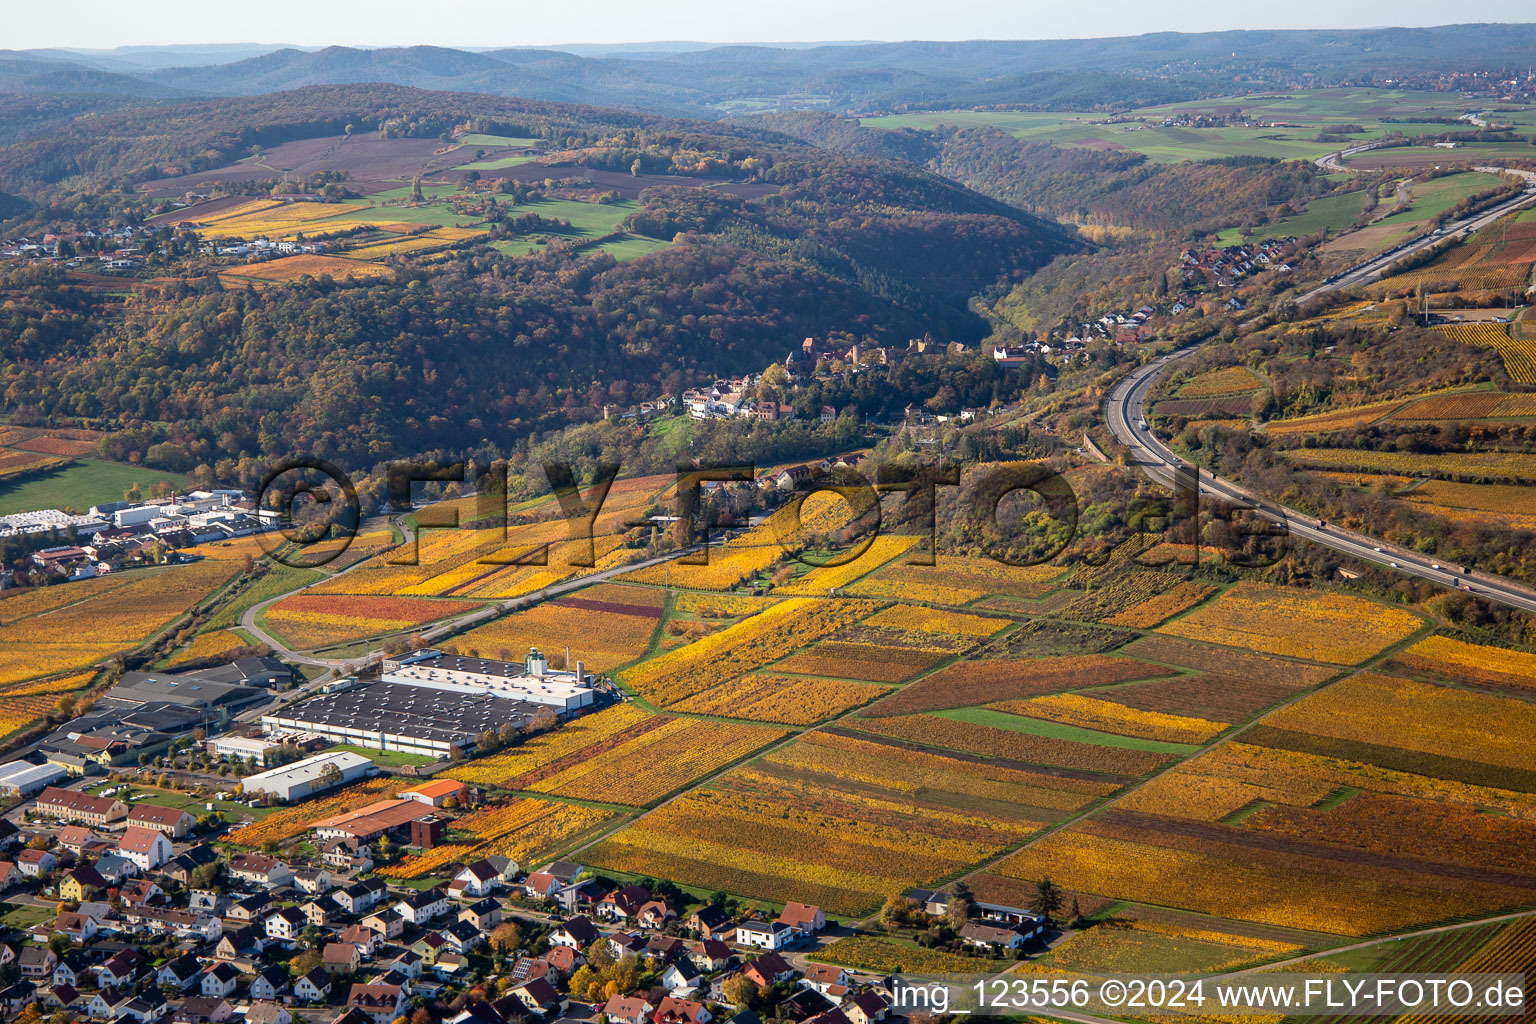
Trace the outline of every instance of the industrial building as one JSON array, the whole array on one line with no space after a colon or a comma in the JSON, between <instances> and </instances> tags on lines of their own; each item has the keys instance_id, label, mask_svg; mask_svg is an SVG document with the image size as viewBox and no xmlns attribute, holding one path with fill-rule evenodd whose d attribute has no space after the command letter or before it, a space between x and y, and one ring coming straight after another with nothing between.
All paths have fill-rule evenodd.
<instances>
[{"instance_id":1,"label":"industrial building","mask_svg":"<svg viewBox=\"0 0 1536 1024\"><path fill-rule=\"evenodd\" d=\"M579 661L574 672L551 670L543 654L534 648L522 663L448 655L435 650L423 650L383 662L381 678L384 682L434 688L458 693L482 694L552 707L559 713L569 713L593 704L593 689L582 665Z\"/></svg>"},{"instance_id":2,"label":"industrial building","mask_svg":"<svg viewBox=\"0 0 1536 1024\"><path fill-rule=\"evenodd\" d=\"M243 781L243 790L247 795L261 794L287 801L299 800L332 787L367 777L373 773L373 762L367 758L357 754L345 751L320 754L270 771L247 777ZM324 779L328 766L334 766L340 777L327 783Z\"/></svg>"},{"instance_id":3,"label":"industrial building","mask_svg":"<svg viewBox=\"0 0 1536 1024\"><path fill-rule=\"evenodd\" d=\"M200 710L218 709L226 713L269 698L269 693L255 687L214 681L192 673L180 675L167 673L126 672L107 694L108 699L141 704L162 702Z\"/></svg>"},{"instance_id":4,"label":"industrial building","mask_svg":"<svg viewBox=\"0 0 1536 1024\"><path fill-rule=\"evenodd\" d=\"M456 692L433 687L382 682L357 686L320 695L261 719L266 734L301 731L352 746L445 758L455 750L473 750L480 734L510 724L516 727L531 722L536 714L549 714L551 709L546 705L477 693Z\"/></svg>"},{"instance_id":5,"label":"industrial building","mask_svg":"<svg viewBox=\"0 0 1536 1024\"><path fill-rule=\"evenodd\" d=\"M231 734L206 741L206 749L215 756L229 760L238 759L264 766L267 758L278 746L272 740L264 738L249 738Z\"/></svg>"},{"instance_id":6,"label":"industrial building","mask_svg":"<svg viewBox=\"0 0 1536 1024\"><path fill-rule=\"evenodd\" d=\"M17 760L0 765L0 796L26 797L38 792L66 776L64 768L51 764L37 765L29 762Z\"/></svg>"}]
</instances>

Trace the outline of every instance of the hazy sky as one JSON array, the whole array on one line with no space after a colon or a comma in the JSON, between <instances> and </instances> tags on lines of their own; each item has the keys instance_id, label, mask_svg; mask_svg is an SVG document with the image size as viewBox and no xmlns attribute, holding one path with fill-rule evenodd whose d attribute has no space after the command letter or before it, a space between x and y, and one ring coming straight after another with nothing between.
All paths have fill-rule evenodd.
<instances>
[{"instance_id":1,"label":"hazy sky","mask_svg":"<svg viewBox=\"0 0 1536 1024\"><path fill-rule=\"evenodd\" d=\"M424 44L481 47L674 40L724 41L882 39L1063 38L1242 28L1332 28L1522 20L1520 5L1471 0L1451 4L1441 0L1287 0L1286 4L1237 0L1190 0L1172 5L1120 0L1076 0L1066 3L1025 0L774 0L768 3L732 3L719 0L577 0L571 3L474 0L267 0L250 6L195 0L74 0L52 3L10 2L0 34L0 49L60 46L95 48L145 44L244 42L280 42L301 45L387 45Z\"/></svg>"}]
</instances>

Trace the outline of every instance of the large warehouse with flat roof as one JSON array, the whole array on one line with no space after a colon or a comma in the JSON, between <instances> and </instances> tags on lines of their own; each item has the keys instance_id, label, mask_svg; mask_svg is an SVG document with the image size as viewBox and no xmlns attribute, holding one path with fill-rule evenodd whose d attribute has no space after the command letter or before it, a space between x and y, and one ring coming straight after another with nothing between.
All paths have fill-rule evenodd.
<instances>
[{"instance_id":1,"label":"large warehouse with flat roof","mask_svg":"<svg viewBox=\"0 0 1536 1024\"><path fill-rule=\"evenodd\" d=\"M546 658L534 647L522 663L446 654L428 649L384 661L380 678L385 682L425 687L469 694L480 694L552 707L558 712L568 713L593 704L593 689L580 661L575 672L550 669Z\"/></svg>"},{"instance_id":2,"label":"large warehouse with flat roof","mask_svg":"<svg viewBox=\"0 0 1536 1024\"><path fill-rule=\"evenodd\" d=\"M339 743L379 750L439 757L450 757L454 749L473 749L480 734L488 729L496 731L509 722L515 727L531 721L534 715L551 710L542 705L479 694L462 693L428 687L390 683L373 683L318 696L262 718L263 730L268 734L297 731L308 732Z\"/></svg>"},{"instance_id":3,"label":"large warehouse with flat roof","mask_svg":"<svg viewBox=\"0 0 1536 1024\"><path fill-rule=\"evenodd\" d=\"M322 754L246 778L242 783L245 794L260 793L287 801L298 800L330 788L366 777L373 773L373 762L367 758L352 752L335 752ZM334 766L340 777L325 782L327 766Z\"/></svg>"}]
</instances>

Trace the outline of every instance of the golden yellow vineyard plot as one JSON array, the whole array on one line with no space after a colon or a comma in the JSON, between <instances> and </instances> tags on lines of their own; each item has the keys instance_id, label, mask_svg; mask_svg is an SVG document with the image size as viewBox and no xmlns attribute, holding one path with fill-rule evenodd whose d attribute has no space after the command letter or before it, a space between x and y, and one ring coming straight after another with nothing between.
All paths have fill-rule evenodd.
<instances>
[{"instance_id":1,"label":"golden yellow vineyard plot","mask_svg":"<svg viewBox=\"0 0 1536 1024\"><path fill-rule=\"evenodd\" d=\"M867 683L761 675L749 675L719 685L671 706L675 711L796 725L809 725L867 703L889 692L887 687Z\"/></svg>"},{"instance_id":2,"label":"golden yellow vineyard plot","mask_svg":"<svg viewBox=\"0 0 1536 1024\"><path fill-rule=\"evenodd\" d=\"M1242 366L1228 366L1205 372L1195 377L1178 390L1178 396L1182 398L1198 398L1245 393L1262 389L1265 385L1252 372Z\"/></svg>"},{"instance_id":3,"label":"golden yellow vineyard plot","mask_svg":"<svg viewBox=\"0 0 1536 1024\"><path fill-rule=\"evenodd\" d=\"M1274 804L1303 807L1313 806L1338 788L1339 784L1327 778L1315 778L1277 771L1271 764L1266 771L1257 767L1249 752L1260 748L1223 745L1159 774L1116 802L1116 808L1201 821L1218 821L1228 815L1261 800Z\"/></svg>"},{"instance_id":4,"label":"golden yellow vineyard plot","mask_svg":"<svg viewBox=\"0 0 1536 1024\"><path fill-rule=\"evenodd\" d=\"M472 760L455 771L456 777L467 783L505 788L524 788L543 769L602 744L630 730L655 727L669 719L625 703L577 718L553 731L536 736L508 751Z\"/></svg>"},{"instance_id":5,"label":"golden yellow vineyard plot","mask_svg":"<svg viewBox=\"0 0 1536 1024\"><path fill-rule=\"evenodd\" d=\"M1319 795L1312 801L1287 801L1301 805L1312 803L1343 786L1492 810L1513 817L1536 820L1536 795L1429 776L1339 758L1241 743L1233 741L1204 756L1221 755L1220 772L1259 785L1283 785L1297 792L1315 792Z\"/></svg>"},{"instance_id":6,"label":"golden yellow vineyard plot","mask_svg":"<svg viewBox=\"0 0 1536 1024\"><path fill-rule=\"evenodd\" d=\"M249 642L232 630L215 630L197 636L187 648L176 653L168 662L168 668L174 669L179 666L213 657L225 652L247 646Z\"/></svg>"},{"instance_id":7,"label":"golden yellow vineyard plot","mask_svg":"<svg viewBox=\"0 0 1536 1024\"><path fill-rule=\"evenodd\" d=\"M790 598L724 630L640 664L624 673L623 681L651 701L663 706L677 702L718 684L764 666L836 630L858 621L878 607L877 603L859 600L826 601L804 598Z\"/></svg>"},{"instance_id":8,"label":"golden yellow vineyard plot","mask_svg":"<svg viewBox=\"0 0 1536 1024\"><path fill-rule=\"evenodd\" d=\"M777 593L789 595L823 594L844 587L866 575L910 549L918 543L918 537L882 536L874 539L858 557L841 566L811 569L790 583L777 589Z\"/></svg>"},{"instance_id":9,"label":"golden yellow vineyard plot","mask_svg":"<svg viewBox=\"0 0 1536 1024\"><path fill-rule=\"evenodd\" d=\"M1386 417L1406 405L1405 400L1400 399L1340 409L1292 419L1269 421L1262 426L1265 431L1274 434L1284 434L1308 432L1322 432L1353 429Z\"/></svg>"},{"instance_id":10,"label":"golden yellow vineyard plot","mask_svg":"<svg viewBox=\"0 0 1536 1024\"><path fill-rule=\"evenodd\" d=\"M1532 507L1530 486L1517 484L1477 484L1438 480L1429 480L1399 498L1430 512L1456 519L1475 512L1481 518L1493 520L1515 528L1536 530L1536 510Z\"/></svg>"},{"instance_id":11,"label":"golden yellow vineyard plot","mask_svg":"<svg viewBox=\"0 0 1536 1024\"><path fill-rule=\"evenodd\" d=\"M1411 612L1333 592L1274 587L1248 582L1238 584L1196 610L1161 627L1158 632L1266 653L1299 657L1338 664L1358 664L1407 637L1425 624Z\"/></svg>"},{"instance_id":12,"label":"golden yellow vineyard plot","mask_svg":"<svg viewBox=\"0 0 1536 1024\"><path fill-rule=\"evenodd\" d=\"M0 593L0 625L8 625L30 617L102 596L133 582L131 574L117 574L59 585L12 590Z\"/></svg>"},{"instance_id":13,"label":"golden yellow vineyard plot","mask_svg":"<svg viewBox=\"0 0 1536 1024\"><path fill-rule=\"evenodd\" d=\"M1473 644L1443 636L1433 636L1413 645L1394 660L1411 668L1417 668L1439 673L1458 680L1512 685L1518 687L1536 687L1536 654L1490 646Z\"/></svg>"},{"instance_id":14,"label":"golden yellow vineyard plot","mask_svg":"<svg viewBox=\"0 0 1536 1024\"><path fill-rule=\"evenodd\" d=\"M67 676L35 682L25 683L9 687L0 692L0 697L15 697L45 694L60 694L82 689L98 676L96 671L92 670Z\"/></svg>"},{"instance_id":15,"label":"golden yellow vineyard plot","mask_svg":"<svg viewBox=\"0 0 1536 1024\"><path fill-rule=\"evenodd\" d=\"M742 595L708 593L702 594L683 592L677 594L674 601L674 612L681 614L690 614L707 619L745 616L755 614L774 604L777 598Z\"/></svg>"},{"instance_id":16,"label":"golden yellow vineyard plot","mask_svg":"<svg viewBox=\"0 0 1536 1024\"><path fill-rule=\"evenodd\" d=\"M1284 458L1299 465L1333 469L1356 469L1374 472L1405 474L1425 474L1446 476L1474 475L1536 481L1536 456L1522 453L1486 452L1466 452L1446 454L1420 454L1404 452L1364 450L1345 448L1298 448L1281 452Z\"/></svg>"},{"instance_id":17,"label":"golden yellow vineyard plot","mask_svg":"<svg viewBox=\"0 0 1536 1024\"><path fill-rule=\"evenodd\" d=\"M540 604L478 627L454 640L460 653L475 652L480 656L521 658L530 647L539 647L560 668L575 667L564 665L564 649L570 648L572 662L583 661L587 670L603 673L634 660L645 652L660 620L660 609L591 600L579 595Z\"/></svg>"},{"instance_id":18,"label":"golden yellow vineyard plot","mask_svg":"<svg viewBox=\"0 0 1536 1024\"><path fill-rule=\"evenodd\" d=\"M1006 876L1032 880L1047 877L1071 880L1074 888L1107 896L1179 908L1233 919L1347 935L1361 935L1442 920L1448 915L1490 914L1507 905L1507 897L1485 894L1451 880L1401 872L1344 873L1333 863L1197 839L1154 843L1133 841L1124 834L1110 834L1090 822L1059 830L1009 858L996 870Z\"/></svg>"},{"instance_id":19,"label":"golden yellow vineyard plot","mask_svg":"<svg viewBox=\"0 0 1536 1024\"><path fill-rule=\"evenodd\" d=\"M1438 328L1457 341L1478 346L1494 348L1499 352L1510 378L1521 383L1536 383L1536 342L1517 340L1511 337L1507 325L1490 323L1449 325Z\"/></svg>"},{"instance_id":20,"label":"golden yellow vineyard plot","mask_svg":"<svg viewBox=\"0 0 1536 1024\"><path fill-rule=\"evenodd\" d=\"M1214 593L1216 588L1206 584L1185 580L1163 594L1156 595L1139 602L1112 616L1099 620L1107 624L1143 629L1150 628L1199 603Z\"/></svg>"},{"instance_id":21,"label":"golden yellow vineyard plot","mask_svg":"<svg viewBox=\"0 0 1536 1024\"><path fill-rule=\"evenodd\" d=\"M589 751L580 762L533 784L533 791L593 801L640 807L648 805L786 736L787 730L767 726L723 723L690 719L674 719L657 728L593 755Z\"/></svg>"},{"instance_id":22,"label":"golden yellow vineyard plot","mask_svg":"<svg viewBox=\"0 0 1536 1024\"><path fill-rule=\"evenodd\" d=\"M1490 415L1497 418L1504 418L1529 417L1536 416L1536 394L1512 394L1505 395Z\"/></svg>"},{"instance_id":23,"label":"golden yellow vineyard plot","mask_svg":"<svg viewBox=\"0 0 1536 1024\"><path fill-rule=\"evenodd\" d=\"M1179 743L1203 743L1221 733L1230 724L1191 717L1140 710L1085 695L1064 693L987 705L993 709L1115 734Z\"/></svg>"},{"instance_id":24,"label":"golden yellow vineyard plot","mask_svg":"<svg viewBox=\"0 0 1536 1024\"><path fill-rule=\"evenodd\" d=\"M1536 705L1499 696L1439 686L1369 672L1343 680L1265 718L1265 726L1381 745L1512 768L1529 768L1536 737Z\"/></svg>"},{"instance_id":25,"label":"golden yellow vineyard plot","mask_svg":"<svg viewBox=\"0 0 1536 1024\"><path fill-rule=\"evenodd\" d=\"M867 625L900 630L916 629L924 632L979 637L991 636L1010 625L1012 620L994 617L926 608L912 605L893 605L866 619Z\"/></svg>"},{"instance_id":26,"label":"golden yellow vineyard plot","mask_svg":"<svg viewBox=\"0 0 1536 1024\"><path fill-rule=\"evenodd\" d=\"M1299 945L1211 930L1188 929L1153 921L1116 919L1071 937L1031 964L1035 967L1105 975L1180 971L1195 972L1229 970L1254 961L1301 951Z\"/></svg>"},{"instance_id":27,"label":"golden yellow vineyard plot","mask_svg":"<svg viewBox=\"0 0 1536 1024\"><path fill-rule=\"evenodd\" d=\"M1044 595L1053 585L1070 571L1065 567L1049 565L1029 566L1012 566L990 559L937 555L933 566L909 565L899 562L880 571L870 583L912 584L921 587L949 587L976 591L980 594L992 594L1023 598L1034 598Z\"/></svg>"},{"instance_id":28,"label":"golden yellow vineyard plot","mask_svg":"<svg viewBox=\"0 0 1536 1024\"><path fill-rule=\"evenodd\" d=\"M884 600L910 600L933 604L956 605L965 605L984 596L984 591L954 586L901 582L876 578L859 581L848 588L848 594Z\"/></svg>"},{"instance_id":29,"label":"golden yellow vineyard plot","mask_svg":"<svg viewBox=\"0 0 1536 1024\"><path fill-rule=\"evenodd\" d=\"M379 872L390 878L405 879L423 877L455 863L463 863L490 856L506 856L521 863L546 857L574 839L616 819L614 812L538 799L523 798L477 811L454 822L455 829L474 833L482 839L479 843L451 844L435 848L419 856L407 857Z\"/></svg>"},{"instance_id":30,"label":"golden yellow vineyard plot","mask_svg":"<svg viewBox=\"0 0 1536 1024\"><path fill-rule=\"evenodd\" d=\"M0 626L0 685L60 673L80 670L112 654L138 647L215 591L239 571L239 565L228 561L207 560L186 565L123 574L124 586L88 588L89 580L48 589L66 591L79 586L85 598Z\"/></svg>"},{"instance_id":31,"label":"golden yellow vineyard plot","mask_svg":"<svg viewBox=\"0 0 1536 1024\"><path fill-rule=\"evenodd\" d=\"M350 278L375 278L391 276L394 272L390 268L349 259L316 254L304 254L248 265L224 271L221 278L270 282L293 282L305 276L318 277L329 275L338 280Z\"/></svg>"}]
</instances>

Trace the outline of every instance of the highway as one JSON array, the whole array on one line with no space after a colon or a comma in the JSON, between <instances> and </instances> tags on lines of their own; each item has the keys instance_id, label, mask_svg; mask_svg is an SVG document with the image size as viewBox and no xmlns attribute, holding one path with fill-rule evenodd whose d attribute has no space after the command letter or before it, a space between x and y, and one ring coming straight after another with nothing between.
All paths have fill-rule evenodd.
<instances>
[{"instance_id":1,"label":"highway","mask_svg":"<svg viewBox=\"0 0 1536 1024\"><path fill-rule=\"evenodd\" d=\"M1237 505L1252 507L1258 516L1285 527L1291 536L1312 541L1366 562L1453 589L1468 590L1484 598L1526 611L1536 612L1536 590L1493 575L1437 561L1416 552L1322 522L1315 518L1270 502L1228 480L1197 469L1201 495L1224 499ZM1183 348L1133 371L1114 387L1106 400L1105 419L1115 437L1130 450L1129 459L1151 478L1172 488L1175 469L1187 465L1142 426L1146 398L1155 380L1171 363L1194 353L1200 345ZM1410 252L1452 236L1465 235L1522 206L1536 202L1536 175L1529 175L1527 190L1516 198L1451 225L1438 235L1424 239L1361 265L1333 281L1310 290L1298 299L1298 305L1312 301L1326 293L1375 279L1387 265Z\"/></svg>"}]
</instances>

